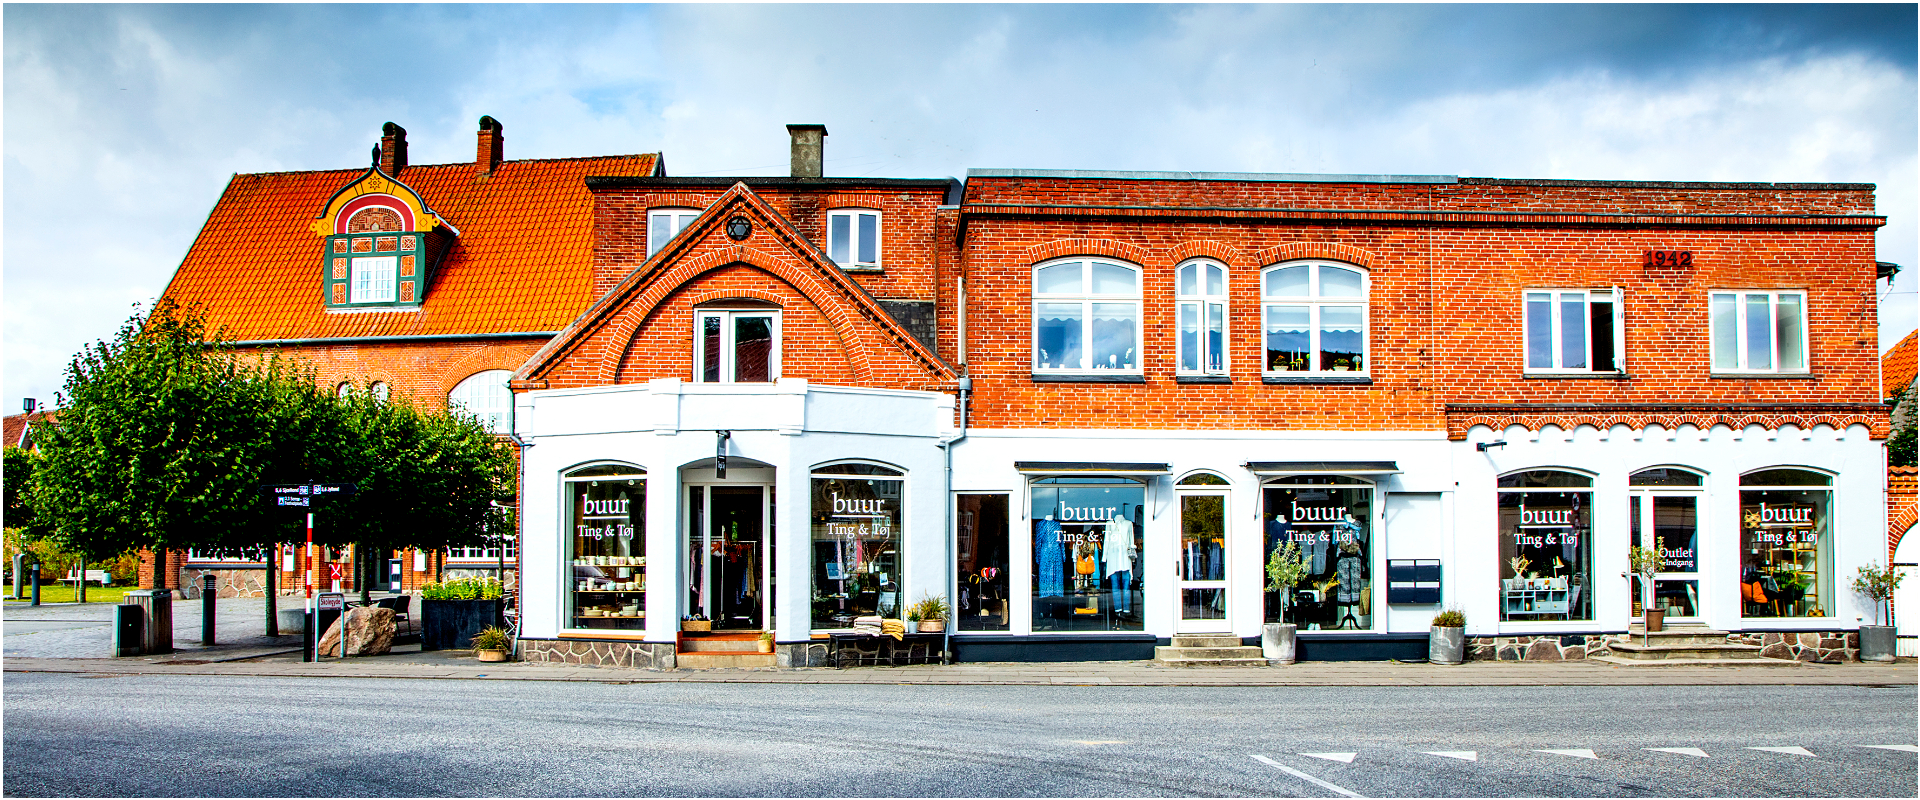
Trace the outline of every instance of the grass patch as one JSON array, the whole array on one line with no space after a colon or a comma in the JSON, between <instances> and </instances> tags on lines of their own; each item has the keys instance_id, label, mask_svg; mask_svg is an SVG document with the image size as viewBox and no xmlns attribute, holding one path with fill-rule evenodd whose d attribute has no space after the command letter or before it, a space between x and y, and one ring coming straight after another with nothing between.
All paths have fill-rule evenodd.
<instances>
[{"instance_id":1,"label":"grass patch","mask_svg":"<svg viewBox=\"0 0 1920 800\"><path fill-rule=\"evenodd\" d=\"M122 602L126 593L137 588L133 586L124 586L102 587L89 585L86 592L88 604L103 603L117 604ZM71 603L76 601L76 594L72 584L41 584L41 603ZM27 599L14 600L11 593L11 583L6 588L5 603L24 605L31 603L31 587L23 587L23 594L27 595Z\"/></svg>"}]
</instances>

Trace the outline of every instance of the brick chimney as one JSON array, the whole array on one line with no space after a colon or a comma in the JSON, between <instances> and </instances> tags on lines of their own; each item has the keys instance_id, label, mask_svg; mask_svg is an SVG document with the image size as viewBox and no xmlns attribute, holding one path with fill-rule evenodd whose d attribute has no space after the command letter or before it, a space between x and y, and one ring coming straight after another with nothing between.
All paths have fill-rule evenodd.
<instances>
[{"instance_id":1,"label":"brick chimney","mask_svg":"<svg viewBox=\"0 0 1920 800\"><path fill-rule=\"evenodd\" d=\"M791 160L790 165L791 177L800 178L818 178L823 176L823 160L824 140L828 134L823 124L790 124L786 126L791 136Z\"/></svg>"},{"instance_id":2,"label":"brick chimney","mask_svg":"<svg viewBox=\"0 0 1920 800\"><path fill-rule=\"evenodd\" d=\"M476 156L476 169L482 174L491 174L503 159L504 146L503 125L490 116L482 116L479 120L479 125Z\"/></svg>"},{"instance_id":3,"label":"brick chimney","mask_svg":"<svg viewBox=\"0 0 1920 800\"><path fill-rule=\"evenodd\" d=\"M407 165L407 142L405 129L390 121L384 124L381 145L381 169L387 175L396 177Z\"/></svg>"}]
</instances>

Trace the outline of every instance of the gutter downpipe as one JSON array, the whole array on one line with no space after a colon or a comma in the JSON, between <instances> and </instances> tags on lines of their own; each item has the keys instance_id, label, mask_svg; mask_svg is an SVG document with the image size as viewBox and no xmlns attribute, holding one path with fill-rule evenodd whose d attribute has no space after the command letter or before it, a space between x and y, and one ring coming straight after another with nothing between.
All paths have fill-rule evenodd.
<instances>
[{"instance_id":1,"label":"gutter downpipe","mask_svg":"<svg viewBox=\"0 0 1920 800\"><path fill-rule=\"evenodd\" d=\"M967 437L968 403L972 389L972 380L963 373L957 382L959 430L954 438L941 443L944 457L944 499L945 557L942 568L945 573L946 594L949 605L949 622L943 629L943 650L946 663L953 663L952 635L958 621L958 610L955 601L957 589L957 579L954 560L955 542L952 466L952 447Z\"/></svg>"},{"instance_id":2,"label":"gutter downpipe","mask_svg":"<svg viewBox=\"0 0 1920 800\"><path fill-rule=\"evenodd\" d=\"M514 635L509 652L509 657L518 661L520 653L520 644L525 622L524 595L524 559L526 551L523 532L524 516L523 499L526 451L535 445L530 439L523 439L518 431L508 430L507 437L517 446L516 471L516 495L514 501L514 533L516 548L515 621L513 627ZM504 588L504 559L502 553L501 580Z\"/></svg>"}]
</instances>

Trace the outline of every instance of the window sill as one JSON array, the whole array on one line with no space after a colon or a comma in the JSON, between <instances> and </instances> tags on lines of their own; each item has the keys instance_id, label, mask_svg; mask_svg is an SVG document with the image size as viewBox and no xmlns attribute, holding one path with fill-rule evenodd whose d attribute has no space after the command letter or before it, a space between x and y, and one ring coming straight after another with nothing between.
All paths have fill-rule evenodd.
<instances>
[{"instance_id":1,"label":"window sill","mask_svg":"<svg viewBox=\"0 0 1920 800\"><path fill-rule=\"evenodd\" d=\"M1632 380L1628 373L1618 372L1550 373L1523 373L1523 379L1558 380Z\"/></svg>"},{"instance_id":2,"label":"window sill","mask_svg":"<svg viewBox=\"0 0 1920 800\"><path fill-rule=\"evenodd\" d=\"M1031 381L1035 383L1103 383L1126 384L1145 384L1145 379L1143 375L1133 374L1098 375L1084 374L1037 374L1031 374Z\"/></svg>"},{"instance_id":3,"label":"window sill","mask_svg":"<svg viewBox=\"0 0 1920 800\"><path fill-rule=\"evenodd\" d=\"M1773 380L1819 380L1821 375L1810 373L1710 373L1709 378L1714 379L1750 379Z\"/></svg>"},{"instance_id":4,"label":"window sill","mask_svg":"<svg viewBox=\"0 0 1920 800\"><path fill-rule=\"evenodd\" d=\"M883 274L885 270L880 266L845 266L836 264L843 272L857 274Z\"/></svg>"},{"instance_id":5,"label":"window sill","mask_svg":"<svg viewBox=\"0 0 1920 800\"><path fill-rule=\"evenodd\" d=\"M1373 379L1368 376L1358 376L1350 377L1326 375L1319 376L1262 376L1262 384L1273 385L1372 385Z\"/></svg>"},{"instance_id":6,"label":"window sill","mask_svg":"<svg viewBox=\"0 0 1920 800\"><path fill-rule=\"evenodd\" d=\"M1175 379L1177 384L1207 384L1222 385L1231 384L1232 380L1229 376L1221 375L1177 375Z\"/></svg>"}]
</instances>

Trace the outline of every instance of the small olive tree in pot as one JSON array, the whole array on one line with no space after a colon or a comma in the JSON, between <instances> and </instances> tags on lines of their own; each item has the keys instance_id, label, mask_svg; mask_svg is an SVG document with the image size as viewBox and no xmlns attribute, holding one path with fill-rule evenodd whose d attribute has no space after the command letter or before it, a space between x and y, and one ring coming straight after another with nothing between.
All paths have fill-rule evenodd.
<instances>
[{"instance_id":1,"label":"small olive tree in pot","mask_svg":"<svg viewBox=\"0 0 1920 800\"><path fill-rule=\"evenodd\" d=\"M1267 590L1277 593L1278 617L1282 622L1264 624L1262 632L1263 655L1271 665L1289 665L1296 661L1296 625L1284 621L1294 587L1306 574L1305 563L1297 543L1286 542L1273 550L1266 564Z\"/></svg>"},{"instance_id":2,"label":"small olive tree in pot","mask_svg":"<svg viewBox=\"0 0 1920 800\"><path fill-rule=\"evenodd\" d=\"M1465 616L1463 611L1450 608L1442 611L1433 618L1430 630L1429 655L1430 663L1445 665L1458 665L1464 662L1464 636Z\"/></svg>"},{"instance_id":3,"label":"small olive tree in pot","mask_svg":"<svg viewBox=\"0 0 1920 800\"><path fill-rule=\"evenodd\" d=\"M1656 598L1654 575L1658 572L1661 561L1656 549L1634 546L1629 549L1629 570L1640 577L1644 630L1647 634L1663 631L1664 609L1654 607Z\"/></svg>"},{"instance_id":4,"label":"small olive tree in pot","mask_svg":"<svg viewBox=\"0 0 1920 800\"><path fill-rule=\"evenodd\" d=\"M1859 567L1852 583L1853 590L1873 601L1874 622L1887 621L1886 612L1888 601L1904 577L1902 573L1875 561ZM1896 629L1890 624L1861 625L1859 631L1860 657L1862 661L1890 662L1895 659Z\"/></svg>"}]
</instances>

